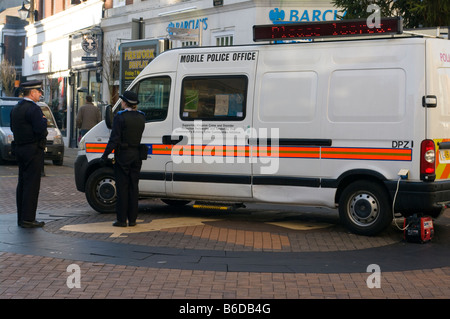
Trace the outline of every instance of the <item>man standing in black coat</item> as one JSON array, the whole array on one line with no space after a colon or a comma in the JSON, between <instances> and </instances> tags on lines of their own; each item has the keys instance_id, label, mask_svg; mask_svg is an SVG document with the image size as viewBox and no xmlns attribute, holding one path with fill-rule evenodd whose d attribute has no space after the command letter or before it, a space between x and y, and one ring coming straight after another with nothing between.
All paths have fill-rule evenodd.
<instances>
[{"instance_id":1,"label":"man standing in black coat","mask_svg":"<svg viewBox=\"0 0 450 319\"><path fill-rule=\"evenodd\" d=\"M138 206L139 190L138 186L139 180L139 175L143 161L140 159L139 148L142 136L145 126L145 114L137 110L138 98L136 93L129 91L125 91L120 97L122 100L121 105L123 110L117 113L113 120L112 131L106 148L101 158L104 163L107 159L114 149L115 162L114 167L115 182L117 193L117 198L116 209L117 219L112 226L126 227L128 218L128 226L135 226L138 213Z\"/></svg>"},{"instance_id":2,"label":"man standing in black coat","mask_svg":"<svg viewBox=\"0 0 450 319\"><path fill-rule=\"evenodd\" d=\"M18 164L19 172L18 183L16 191L16 199L18 218L18 225L25 228L43 227L44 222L39 222L35 220L41 179L41 171L44 159L44 150L46 145L47 127L47 120L41 109L37 104L43 94L42 85L42 81L30 81L22 84L22 88L24 97L11 111L11 130L14 135L14 149Z\"/></svg>"}]
</instances>

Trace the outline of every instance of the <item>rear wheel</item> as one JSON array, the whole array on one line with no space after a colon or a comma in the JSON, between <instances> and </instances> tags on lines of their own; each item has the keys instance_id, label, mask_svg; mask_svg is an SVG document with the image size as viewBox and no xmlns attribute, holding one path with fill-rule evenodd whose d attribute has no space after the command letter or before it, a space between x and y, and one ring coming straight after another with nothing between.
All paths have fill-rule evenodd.
<instances>
[{"instance_id":1,"label":"rear wheel","mask_svg":"<svg viewBox=\"0 0 450 319\"><path fill-rule=\"evenodd\" d=\"M339 200L339 213L341 221L354 233L364 235L375 235L382 231L391 224L393 216L389 201L389 197L387 192L382 185L371 181L360 180L349 184L343 191Z\"/></svg>"},{"instance_id":2,"label":"rear wheel","mask_svg":"<svg viewBox=\"0 0 450 319\"><path fill-rule=\"evenodd\" d=\"M115 207L117 198L117 194L116 189L113 169L109 167L102 167L91 174L88 179L86 183L85 193L87 201L92 208L97 211L101 213L110 213L115 212Z\"/></svg>"}]
</instances>

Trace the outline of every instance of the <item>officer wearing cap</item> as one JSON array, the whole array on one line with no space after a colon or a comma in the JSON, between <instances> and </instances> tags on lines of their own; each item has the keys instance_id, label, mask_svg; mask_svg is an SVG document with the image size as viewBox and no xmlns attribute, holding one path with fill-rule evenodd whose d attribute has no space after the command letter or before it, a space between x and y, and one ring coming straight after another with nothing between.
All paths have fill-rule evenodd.
<instances>
[{"instance_id":1,"label":"officer wearing cap","mask_svg":"<svg viewBox=\"0 0 450 319\"><path fill-rule=\"evenodd\" d=\"M44 222L39 222L35 220L41 179L41 171L44 159L44 151L46 143L47 129L47 120L41 109L37 104L43 94L42 85L42 81L31 81L23 83L21 87L24 97L13 109L10 115L11 119L10 123L11 129L14 135L14 149L18 164L19 174L16 192L16 199L18 218L18 225L25 228L43 227Z\"/></svg>"},{"instance_id":2,"label":"officer wearing cap","mask_svg":"<svg viewBox=\"0 0 450 319\"><path fill-rule=\"evenodd\" d=\"M114 150L115 161L114 166L115 182L117 194L117 198L116 209L117 219L112 226L127 227L127 218L129 226L135 226L138 213L138 201L139 191L138 186L140 169L141 171L142 161L139 155L139 147L145 125L145 114L137 109L138 102L138 97L136 93L130 91L126 91L119 97L122 99L121 104L123 110L117 113L113 120L111 135L105 150L101 158L103 163L107 160L108 156Z\"/></svg>"}]
</instances>

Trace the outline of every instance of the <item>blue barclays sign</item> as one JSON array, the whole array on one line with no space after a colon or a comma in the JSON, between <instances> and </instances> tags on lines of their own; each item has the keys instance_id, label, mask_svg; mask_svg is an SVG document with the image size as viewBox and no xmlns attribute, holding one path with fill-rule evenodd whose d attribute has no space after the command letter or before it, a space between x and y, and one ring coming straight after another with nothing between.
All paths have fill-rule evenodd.
<instances>
[{"instance_id":1,"label":"blue barclays sign","mask_svg":"<svg viewBox=\"0 0 450 319\"><path fill-rule=\"evenodd\" d=\"M197 19L193 19L179 22L170 22L168 26L169 27L174 28L193 29L199 29L202 24L203 24L203 30L207 30L208 26L207 22L208 18L201 18Z\"/></svg>"},{"instance_id":2,"label":"blue barclays sign","mask_svg":"<svg viewBox=\"0 0 450 319\"><path fill-rule=\"evenodd\" d=\"M294 22L305 22L322 21L339 20L338 14L345 16L346 12L343 13L339 10L333 10L329 9L325 10L321 10L317 9L309 10L306 9L302 11L293 9L284 11L286 10L275 8L269 12L269 19L275 24L279 23Z\"/></svg>"}]
</instances>

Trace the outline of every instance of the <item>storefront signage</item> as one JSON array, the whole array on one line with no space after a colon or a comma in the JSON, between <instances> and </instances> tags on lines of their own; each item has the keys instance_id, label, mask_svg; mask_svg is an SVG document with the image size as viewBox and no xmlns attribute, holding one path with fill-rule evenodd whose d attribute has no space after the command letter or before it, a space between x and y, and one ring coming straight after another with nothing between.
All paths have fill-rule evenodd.
<instances>
[{"instance_id":1,"label":"storefront signage","mask_svg":"<svg viewBox=\"0 0 450 319\"><path fill-rule=\"evenodd\" d=\"M83 36L82 45L82 49L88 54L90 54L97 55L98 45L98 40L96 36L96 35L91 34L87 34Z\"/></svg>"},{"instance_id":2,"label":"storefront signage","mask_svg":"<svg viewBox=\"0 0 450 319\"><path fill-rule=\"evenodd\" d=\"M334 9L306 9L302 10L294 9L287 10L278 8L275 8L269 11L269 19L275 24L279 23L294 22L306 22L321 21L340 20L339 15L346 15L342 11Z\"/></svg>"},{"instance_id":3,"label":"storefront signage","mask_svg":"<svg viewBox=\"0 0 450 319\"><path fill-rule=\"evenodd\" d=\"M120 46L120 53L121 57L120 62L120 91L126 89L137 76L156 56L159 52L159 40L149 40L147 41L138 41L123 43Z\"/></svg>"},{"instance_id":4,"label":"storefront signage","mask_svg":"<svg viewBox=\"0 0 450 319\"><path fill-rule=\"evenodd\" d=\"M49 54L47 53L40 53L42 54L35 55L31 57L31 68L32 74L45 73L51 72L50 71L50 61Z\"/></svg>"},{"instance_id":5,"label":"storefront signage","mask_svg":"<svg viewBox=\"0 0 450 319\"><path fill-rule=\"evenodd\" d=\"M101 62L101 46L102 34L100 29L94 29L72 35L71 50L71 68L85 68Z\"/></svg>"},{"instance_id":6,"label":"storefront signage","mask_svg":"<svg viewBox=\"0 0 450 319\"><path fill-rule=\"evenodd\" d=\"M170 22L168 26L170 28L175 28L194 29L199 29L203 24L203 30L207 30L208 26L207 22L208 18L207 17L205 18L201 18L188 20L177 22Z\"/></svg>"}]
</instances>

